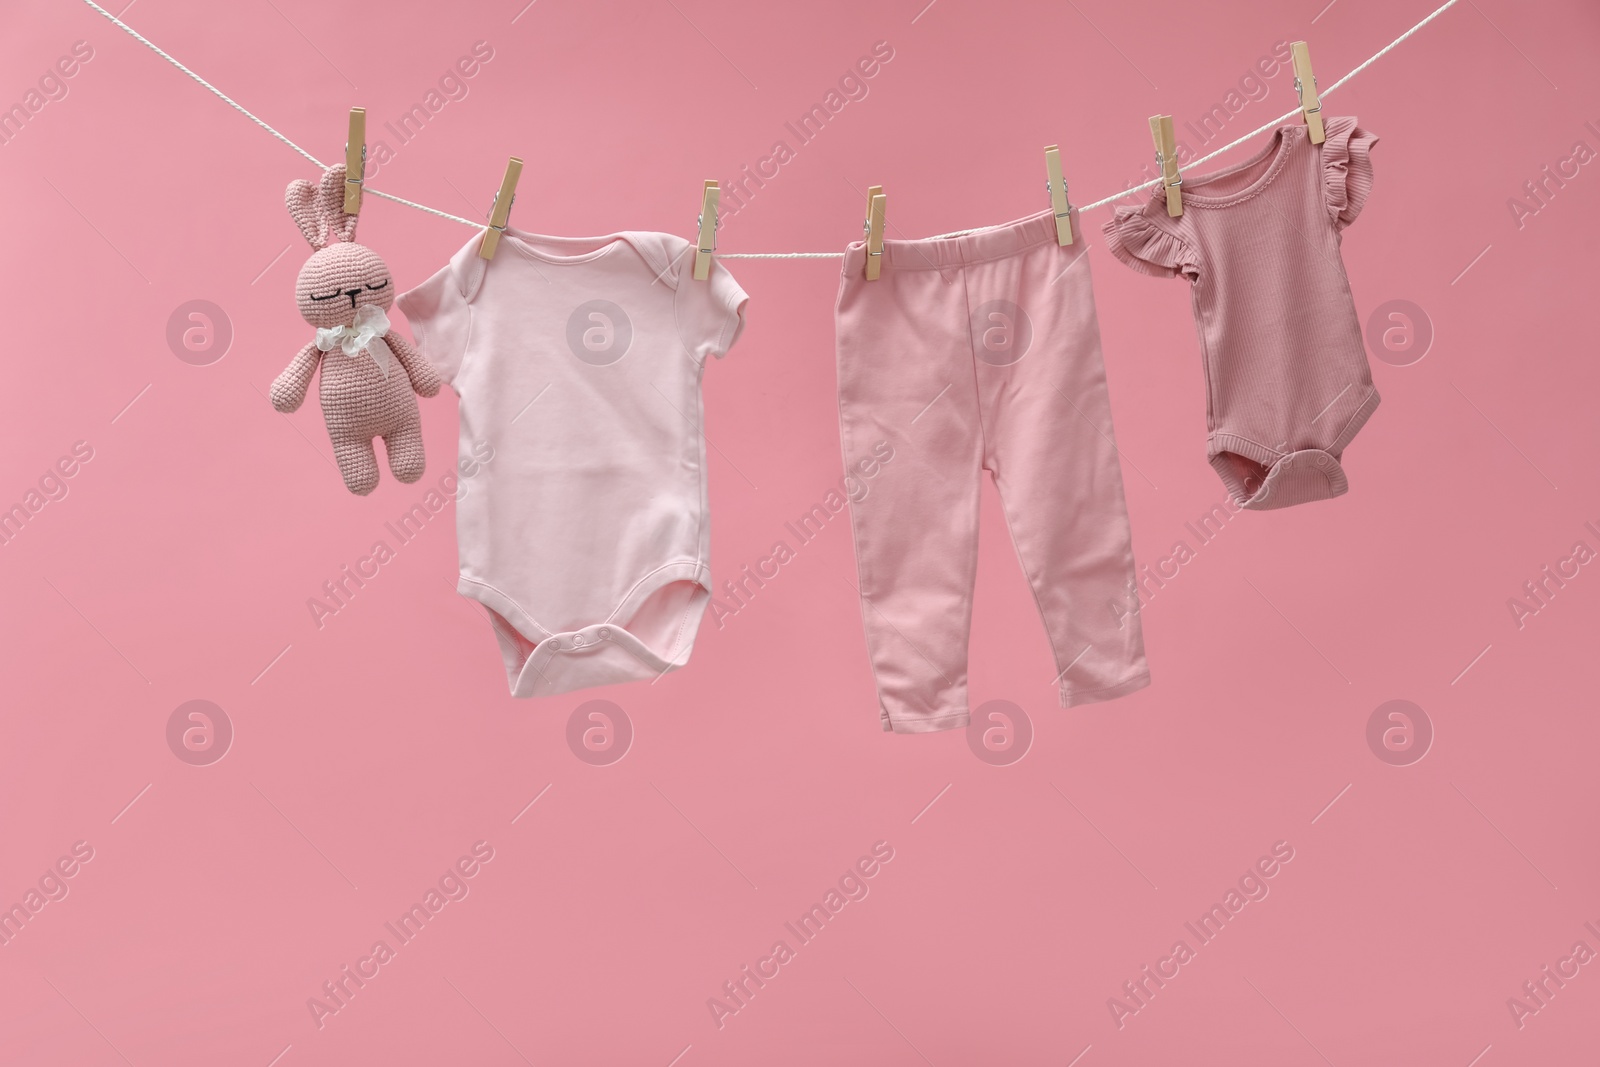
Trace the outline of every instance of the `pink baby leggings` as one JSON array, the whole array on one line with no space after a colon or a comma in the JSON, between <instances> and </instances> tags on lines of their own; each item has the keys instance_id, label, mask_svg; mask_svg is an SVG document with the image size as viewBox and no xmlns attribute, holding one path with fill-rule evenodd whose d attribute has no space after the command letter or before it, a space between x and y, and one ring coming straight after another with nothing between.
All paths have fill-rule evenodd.
<instances>
[{"instance_id":1,"label":"pink baby leggings","mask_svg":"<svg viewBox=\"0 0 1600 1067\"><path fill-rule=\"evenodd\" d=\"M865 249L856 243L846 253L836 313L841 438L846 468L867 490L851 503L861 602L884 730L925 733L968 725L968 646L977 555L981 471L991 472L1015 548L1034 593L1054 654L1056 678L1016 679L1016 694L1053 684L1063 707L1114 698L1148 685L1130 536L1084 241L1061 248L1049 213L957 237L885 242L879 280L864 279Z\"/></svg>"}]
</instances>

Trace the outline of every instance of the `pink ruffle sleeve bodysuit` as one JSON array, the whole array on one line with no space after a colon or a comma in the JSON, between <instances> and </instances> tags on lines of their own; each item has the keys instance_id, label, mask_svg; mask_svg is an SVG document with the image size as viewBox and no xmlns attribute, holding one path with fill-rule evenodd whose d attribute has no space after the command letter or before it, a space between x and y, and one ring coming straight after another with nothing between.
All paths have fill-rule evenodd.
<instances>
[{"instance_id":1,"label":"pink ruffle sleeve bodysuit","mask_svg":"<svg viewBox=\"0 0 1600 1067\"><path fill-rule=\"evenodd\" d=\"M1313 144L1303 124L1281 126L1265 152L1239 166L1182 181L1182 215L1169 218L1160 190L1139 208L1119 208L1104 230L1112 254L1137 271L1159 277L1182 276L1189 280L1207 387L1208 460L1235 499L1248 509L1267 510L1340 496L1349 489L1341 454L1381 401L1372 381L1360 325L1340 251L1342 232L1358 216L1373 183L1369 149L1378 141L1350 116L1327 119L1323 144Z\"/></svg>"}]
</instances>

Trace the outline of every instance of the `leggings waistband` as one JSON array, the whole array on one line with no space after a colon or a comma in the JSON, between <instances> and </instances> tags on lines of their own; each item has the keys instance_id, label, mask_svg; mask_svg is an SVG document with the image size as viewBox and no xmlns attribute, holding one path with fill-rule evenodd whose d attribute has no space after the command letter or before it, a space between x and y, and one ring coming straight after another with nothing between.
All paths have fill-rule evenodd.
<instances>
[{"instance_id":1,"label":"leggings waistband","mask_svg":"<svg viewBox=\"0 0 1600 1067\"><path fill-rule=\"evenodd\" d=\"M1049 209L1013 222L983 228L959 236L910 240L885 240L881 266L886 269L901 271L909 270L946 269L1003 258L1056 240L1054 217ZM864 240L851 243L846 249L844 267L846 273L863 271L867 257ZM1075 211L1071 220L1075 241L1080 237Z\"/></svg>"}]
</instances>

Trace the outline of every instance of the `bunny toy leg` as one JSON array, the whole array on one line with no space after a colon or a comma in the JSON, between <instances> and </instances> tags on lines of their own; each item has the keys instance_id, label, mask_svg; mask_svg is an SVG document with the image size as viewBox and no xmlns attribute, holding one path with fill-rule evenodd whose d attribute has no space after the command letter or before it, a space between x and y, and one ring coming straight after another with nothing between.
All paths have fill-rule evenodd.
<instances>
[{"instance_id":1,"label":"bunny toy leg","mask_svg":"<svg viewBox=\"0 0 1600 1067\"><path fill-rule=\"evenodd\" d=\"M275 409L283 413L295 412L303 402L314 374L323 354L314 343L308 343L295 357L290 364L274 381L270 389L270 400Z\"/></svg>"},{"instance_id":2,"label":"bunny toy leg","mask_svg":"<svg viewBox=\"0 0 1600 1067\"><path fill-rule=\"evenodd\" d=\"M357 495L368 495L379 482L379 470L371 438L363 439L352 436L340 436L332 438L336 460L347 489Z\"/></svg>"},{"instance_id":3,"label":"bunny toy leg","mask_svg":"<svg viewBox=\"0 0 1600 1067\"><path fill-rule=\"evenodd\" d=\"M442 384L432 364L397 332L392 330L385 336L385 341L405 370L416 393L426 398L437 396Z\"/></svg>"},{"instance_id":4,"label":"bunny toy leg","mask_svg":"<svg viewBox=\"0 0 1600 1067\"><path fill-rule=\"evenodd\" d=\"M402 483L414 483L421 478L425 470L425 459L423 439L419 419L414 417L383 436L389 467L395 478Z\"/></svg>"}]
</instances>

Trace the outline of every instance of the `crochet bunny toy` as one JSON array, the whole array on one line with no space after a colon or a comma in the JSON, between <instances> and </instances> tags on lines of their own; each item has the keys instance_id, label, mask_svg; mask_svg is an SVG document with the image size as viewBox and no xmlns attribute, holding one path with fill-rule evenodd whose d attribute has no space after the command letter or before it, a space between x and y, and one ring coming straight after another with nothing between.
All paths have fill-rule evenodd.
<instances>
[{"instance_id":1,"label":"crochet bunny toy","mask_svg":"<svg viewBox=\"0 0 1600 1067\"><path fill-rule=\"evenodd\" d=\"M372 438L383 437L390 470L399 482L414 483L424 474L425 458L416 393L433 398L442 385L432 365L390 326L386 313L394 301L394 287L388 266L375 252L354 242L357 216L343 212L346 167L339 165L326 169L318 187L305 180L292 181L286 192L287 209L315 251L299 273L296 288L298 308L306 321L317 328L316 336L271 385L270 400L278 412L293 412L301 405L319 362L321 404L335 456L347 489L361 496L371 492L380 478Z\"/></svg>"}]
</instances>

